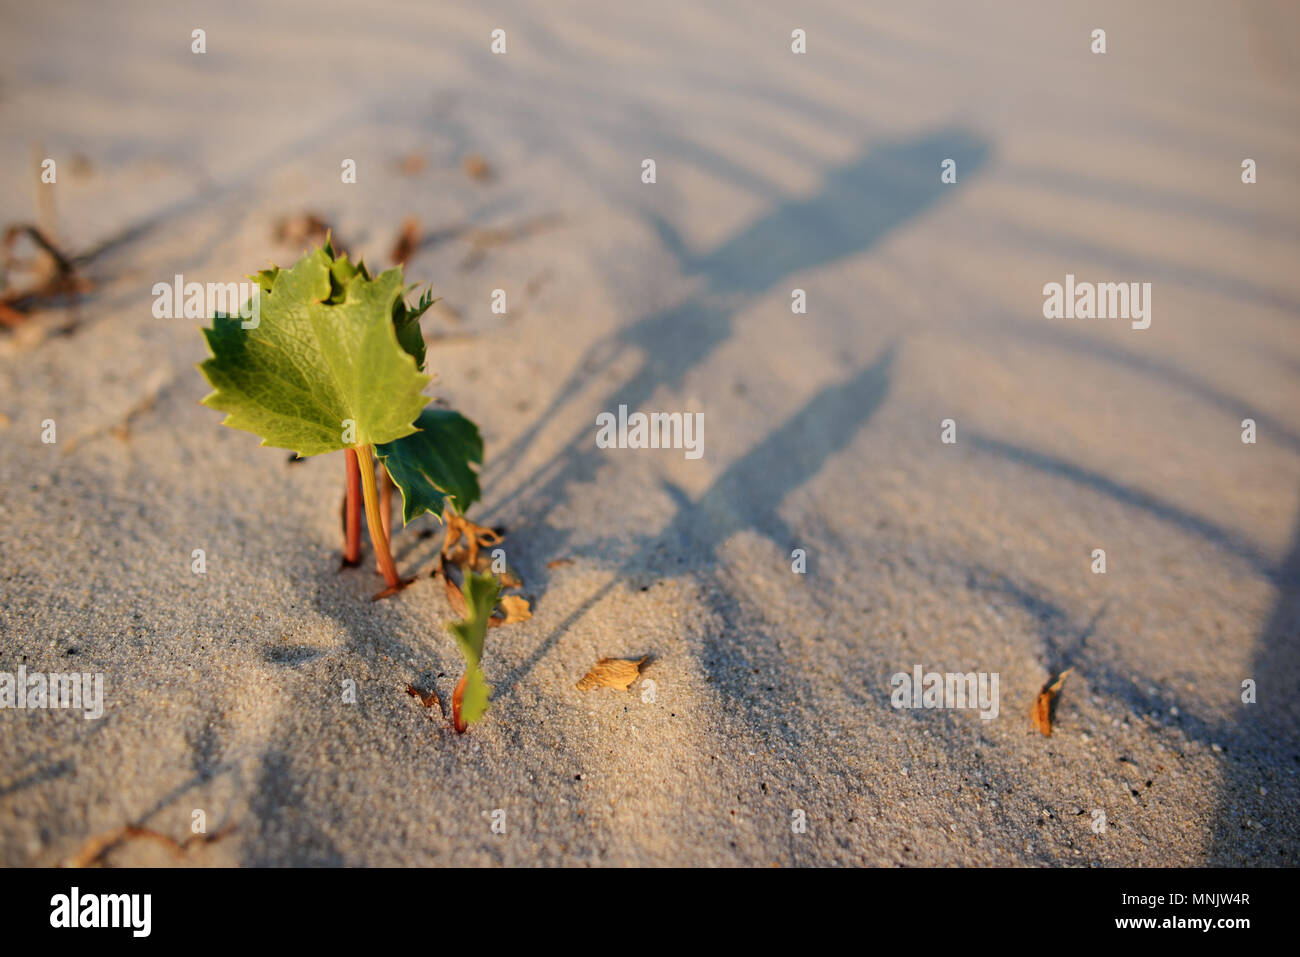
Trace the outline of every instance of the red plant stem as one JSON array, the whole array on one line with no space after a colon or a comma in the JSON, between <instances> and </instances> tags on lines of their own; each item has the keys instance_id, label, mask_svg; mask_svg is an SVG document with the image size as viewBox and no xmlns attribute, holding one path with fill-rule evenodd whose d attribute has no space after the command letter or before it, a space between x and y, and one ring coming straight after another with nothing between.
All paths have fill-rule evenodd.
<instances>
[{"instance_id":1,"label":"red plant stem","mask_svg":"<svg viewBox=\"0 0 1300 957\"><path fill-rule=\"evenodd\" d=\"M461 706L464 692L467 685L468 672L466 672L459 681L454 690L452 699L453 715L453 726L457 733L463 733L468 729L468 724L461 719Z\"/></svg>"},{"instance_id":2,"label":"red plant stem","mask_svg":"<svg viewBox=\"0 0 1300 957\"><path fill-rule=\"evenodd\" d=\"M393 559L390 552L380 516L374 464L369 444L362 444L355 448L360 469L367 523L377 558L379 567L390 589L400 589L403 584L399 576Z\"/></svg>"},{"instance_id":3,"label":"red plant stem","mask_svg":"<svg viewBox=\"0 0 1300 957\"><path fill-rule=\"evenodd\" d=\"M380 513L383 531L385 538L389 543L391 549L391 537L392 505L394 484L386 468L382 464L379 468L380 478Z\"/></svg>"},{"instance_id":4,"label":"red plant stem","mask_svg":"<svg viewBox=\"0 0 1300 957\"><path fill-rule=\"evenodd\" d=\"M356 452L348 448L345 452L346 466L345 520L345 537L344 560L347 565L354 566L360 563L361 541L361 520L362 496L360 468Z\"/></svg>"}]
</instances>

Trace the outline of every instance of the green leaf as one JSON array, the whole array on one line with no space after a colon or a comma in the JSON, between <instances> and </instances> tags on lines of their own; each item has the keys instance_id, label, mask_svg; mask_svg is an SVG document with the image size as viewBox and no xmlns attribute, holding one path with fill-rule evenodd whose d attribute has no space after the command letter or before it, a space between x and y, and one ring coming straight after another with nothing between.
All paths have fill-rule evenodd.
<instances>
[{"instance_id":1,"label":"green leaf","mask_svg":"<svg viewBox=\"0 0 1300 957\"><path fill-rule=\"evenodd\" d=\"M467 609L467 618L448 625L466 662L466 685L462 696L460 715L465 722L472 723L480 719L486 710L492 689L487 683L479 666L489 619L499 597L500 584L495 577L467 571L462 587Z\"/></svg>"},{"instance_id":2,"label":"green leaf","mask_svg":"<svg viewBox=\"0 0 1300 957\"><path fill-rule=\"evenodd\" d=\"M482 718L488 707L492 688L486 681L481 670L478 666L472 666L467 671L467 678L461 701L460 715L463 721L467 724L475 723Z\"/></svg>"},{"instance_id":3,"label":"green leaf","mask_svg":"<svg viewBox=\"0 0 1300 957\"><path fill-rule=\"evenodd\" d=\"M260 274L260 324L245 330L238 318L215 316L212 328L203 330L213 356L198 367L215 390L202 404L228 413L223 424L260 435L262 444L289 449L305 457L357 445L392 442L415 432L414 422L428 400L421 392L431 378L420 373L415 359L399 344L391 314L404 289L401 268L389 270L372 279L358 266L318 248L288 270L267 270ZM351 441L344 440L345 422L353 422Z\"/></svg>"},{"instance_id":4,"label":"green leaf","mask_svg":"<svg viewBox=\"0 0 1300 957\"><path fill-rule=\"evenodd\" d=\"M423 370L426 356L426 347L419 321L424 312L437 300L433 298L431 289L426 291L414 308L407 306L404 301L404 297L400 297L394 307L393 320L399 342L406 351L416 359L418 367Z\"/></svg>"},{"instance_id":5,"label":"green leaf","mask_svg":"<svg viewBox=\"0 0 1300 957\"><path fill-rule=\"evenodd\" d=\"M258 283L262 293L269 293L280 270L278 266L273 266L268 269L263 270L248 278L255 279Z\"/></svg>"},{"instance_id":6,"label":"green leaf","mask_svg":"<svg viewBox=\"0 0 1300 957\"><path fill-rule=\"evenodd\" d=\"M344 289L358 276L366 280L372 279L363 262L359 261L355 264L349 261L346 252L344 254L333 259L330 266L331 288L331 301L342 300ZM332 253L332 247L326 247L327 253Z\"/></svg>"},{"instance_id":7,"label":"green leaf","mask_svg":"<svg viewBox=\"0 0 1300 957\"><path fill-rule=\"evenodd\" d=\"M406 307L408 310L407 321L413 320L417 320L434 304L441 300L433 298L432 289L428 289L420 298L415 307Z\"/></svg>"},{"instance_id":8,"label":"green leaf","mask_svg":"<svg viewBox=\"0 0 1300 957\"><path fill-rule=\"evenodd\" d=\"M402 494L404 525L426 511L440 517L449 498L455 510L463 514L481 495L477 475L470 463L481 464L483 456L483 443L476 425L457 412L432 405L421 412L415 423L419 431L393 442L377 446L376 453Z\"/></svg>"}]
</instances>

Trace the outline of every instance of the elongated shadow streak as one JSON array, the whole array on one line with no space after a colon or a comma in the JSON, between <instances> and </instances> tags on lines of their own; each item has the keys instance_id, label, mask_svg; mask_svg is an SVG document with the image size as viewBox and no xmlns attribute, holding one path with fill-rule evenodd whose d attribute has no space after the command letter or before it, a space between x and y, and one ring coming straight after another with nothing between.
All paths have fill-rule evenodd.
<instances>
[{"instance_id":1,"label":"elongated shadow streak","mask_svg":"<svg viewBox=\"0 0 1300 957\"><path fill-rule=\"evenodd\" d=\"M1296 702L1300 681L1300 520L1298 516L1288 554L1274 574L1279 592L1269 617L1257 640L1253 671L1227 682L1224 693L1232 695L1240 713L1234 735L1241 745L1229 751L1207 863L1221 866L1259 864L1294 866L1300 858L1300 765L1300 705ZM1257 697L1254 705L1241 702L1241 682L1248 678L1255 680Z\"/></svg>"},{"instance_id":2,"label":"elongated shadow streak","mask_svg":"<svg viewBox=\"0 0 1300 957\"><path fill-rule=\"evenodd\" d=\"M296 771L290 756L275 745L263 753L258 779L250 806L252 822L258 829L256 840L246 840L242 866L344 866L347 861L325 828L317 824L322 818L303 807L303 792L306 787L304 775Z\"/></svg>"},{"instance_id":3,"label":"elongated shadow streak","mask_svg":"<svg viewBox=\"0 0 1300 957\"><path fill-rule=\"evenodd\" d=\"M1255 420L1261 431L1277 437L1292 451L1300 452L1300 436L1293 428L1276 417L1236 396L1226 393L1204 378L1180 367L1176 363L1147 354L1118 347L1109 341L1071 331L1068 327L1029 323L1018 319L999 321L992 326L997 333L1070 352L1080 353L1127 368L1148 381L1158 380L1216 408L1236 422L1248 417Z\"/></svg>"},{"instance_id":4,"label":"elongated shadow streak","mask_svg":"<svg viewBox=\"0 0 1300 957\"><path fill-rule=\"evenodd\" d=\"M1093 263L1112 274L1137 274L1157 284L1166 283L1199 291L1209 296L1220 296L1236 304L1247 303L1290 313L1293 318L1300 317L1300 301L1291 295L1289 290L1267 286L1250 279L1208 269L1151 254L1140 256L1112 245L1068 235L1056 227L1031 226L1008 219L995 218L991 225L997 229L1002 242L1008 249L1021 248L1036 255L1051 256L1070 263Z\"/></svg>"},{"instance_id":5,"label":"elongated shadow streak","mask_svg":"<svg viewBox=\"0 0 1300 957\"><path fill-rule=\"evenodd\" d=\"M49 763L10 783L0 787L0 800L30 787L43 784L49 781L64 777L75 770L75 762L70 758L64 758L55 762Z\"/></svg>"},{"instance_id":6,"label":"elongated shadow streak","mask_svg":"<svg viewBox=\"0 0 1300 957\"><path fill-rule=\"evenodd\" d=\"M965 129L942 129L919 137L881 145L830 171L815 195L787 201L707 253L694 257L671 226L659 219L654 222L666 246L678 255L683 272L704 276L707 285L688 301L648 315L619 329L590 346L549 405L510 447L493 458L488 496L496 500L539 502L532 510L546 509L569 485L590 480L601 459L594 454L593 430L585 428L572 436L562 450L503 494L494 476L514 475L516 465L544 428L592 380L628 354L645 356L643 370L596 401L594 409L611 410L623 403L635 411L661 387L678 388L691 371L701 367L733 333L733 317L800 271L821 267L868 251L892 232L953 193L953 187L940 183L937 166L943 158L954 158L966 176L979 172L990 158L988 143Z\"/></svg>"},{"instance_id":7,"label":"elongated shadow streak","mask_svg":"<svg viewBox=\"0 0 1300 957\"><path fill-rule=\"evenodd\" d=\"M587 599L544 639L527 662L504 677L498 693L506 693L528 675L569 628L630 575L644 567L644 555L686 556L689 564L685 570L696 578L722 630L710 638L696 637L693 650L714 687L742 711L751 728L798 742L799 730L766 703L765 690L752 678L754 670L791 672L777 643L717 576L718 547L735 533L754 528L784 551L796 543L794 533L776 513L787 494L818 474L827 459L843 449L867 425L888 394L895 345L889 345L873 363L842 382L825 388L745 455L728 467L696 502L671 489L679 504L673 520L657 535L642 542L639 554L614 571L612 580ZM799 695L804 689L784 688L786 695Z\"/></svg>"},{"instance_id":8,"label":"elongated shadow streak","mask_svg":"<svg viewBox=\"0 0 1300 957\"><path fill-rule=\"evenodd\" d=\"M1222 687L1206 691L1211 698L1227 699L1242 710L1235 725L1196 717L1189 703L1182 706L1181 730L1195 741L1224 746L1226 764L1207 857L1210 864L1294 864L1300 855L1300 786L1296 772L1300 762L1300 710L1295 693L1300 682L1300 527L1298 520L1288 555L1278 566L1238 534L1110 478L1053 457L984 436L973 437L977 448L1070 480L1176 526L1243 559L1278 588L1278 597L1257 642L1253 675L1224 675ZM1166 702L1149 694L1137 681L1111 667L1090 662L1091 679L1105 692L1125 701L1137 714L1164 709ZM1241 703L1242 680L1255 680L1257 704Z\"/></svg>"},{"instance_id":9,"label":"elongated shadow streak","mask_svg":"<svg viewBox=\"0 0 1300 957\"><path fill-rule=\"evenodd\" d=\"M1007 582L1000 571L973 566L968 571L968 588L1009 599L1037 621L1047 669L1055 672L1062 664L1079 667L1093 693L1122 704L1134 717L1157 715L1160 728L1157 732L1179 755L1182 741L1194 742L1207 749L1218 744L1230 764L1221 786L1250 794L1260 779L1259 770L1240 757L1260 755L1260 736L1256 728L1222 719L1206 708L1203 696L1184 696L1178 688L1153 689L1151 682L1119 661L1090 653L1087 642L1104 611L1104 606L1084 625L1032 585ZM1251 863L1294 864L1299 846L1294 810L1298 797L1294 779L1285 766L1298 759L1293 736L1289 750L1284 744L1267 752L1283 778L1271 778L1269 802L1251 793L1254 806L1246 809L1254 821L1268 824L1259 832L1251 830L1261 846L1243 849L1238 806L1233 813L1233 827L1227 825L1222 811L1215 814L1212 827L1215 843L1209 855L1209 864ZM1121 748L1110 755L1126 775L1135 766L1151 777L1160 752L1138 752L1136 766ZM1015 780L1020 766L1000 759L995 749L983 772L996 780ZM1048 804L1060 794L1045 784L1018 784L1033 789L1042 803ZM1028 709L1022 706L1016 716L1004 710L1004 717L1022 722L1030 735ZM939 737L953 751L963 746L959 735ZM1049 854L1039 856L1047 864L1072 861ZM1222 694L1235 695L1235 681L1224 680ZM1141 795L1138 803L1153 809L1149 796ZM1270 693L1279 692L1286 681L1278 679ZM1072 703L1077 692L1067 687L1067 700ZM1226 848L1217 847L1221 837Z\"/></svg>"},{"instance_id":10,"label":"elongated shadow streak","mask_svg":"<svg viewBox=\"0 0 1300 957\"><path fill-rule=\"evenodd\" d=\"M1069 480L1180 528L1248 562L1259 575L1272 579L1276 578L1277 570L1267 556L1240 534L1158 498L1147 492L1120 482L1104 474L1047 454L985 435L969 433L976 449Z\"/></svg>"}]
</instances>

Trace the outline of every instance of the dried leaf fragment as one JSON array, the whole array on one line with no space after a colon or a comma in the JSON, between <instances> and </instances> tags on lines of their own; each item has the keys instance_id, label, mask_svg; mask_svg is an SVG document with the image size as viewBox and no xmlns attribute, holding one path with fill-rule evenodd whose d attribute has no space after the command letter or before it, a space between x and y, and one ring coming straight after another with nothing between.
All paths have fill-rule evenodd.
<instances>
[{"instance_id":1,"label":"dried leaf fragment","mask_svg":"<svg viewBox=\"0 0 1300 957\"><path fill-rule=\"evenodd\" d=\"M472 179L479 181L485 181L491 178L492 171L484 157L476 153L472 153L465 156L462 163L463 171Z\"/></svg>"},{"instance_id":2,"label":"dried leaf fragment","mask_svg":"<svg viewBox=\"0 0 1300 957\"><path fill-rule=\"evenodd\" d=\"M442 552L443 558L448 562L462 569L477 570L479 566L479 552L484 546L493 547L502 543L503 535L496 530L477 525L452 509L444 509L443 519L447 529ZM459 544L463 536L465 545Z\"/></svg>"},{"instance_id":3,"label":"dried leaf fragment","mask_svg":"<svg viewBox=\"0 0 1300 957\"><path fill-rule=\"evenodd\" d=\"M1034 703L1031 713L1031 719L1035 727L1045 736L1050 736L1052 732L1052 713L1055 702L1062 688L1066 678L1074 669L1070 668L1059 674L1053 682L1050 678L1043 686Z\"/></svg>"},{"instance_id":4,"label":"dried leaf fragment","mask_svg":"<svg viewBox=\"0 0 1300 957\"><path fill-rule=\"evenodd\" d=\"M395 263L405 265L410 258L420 245L421 234L419 220L408 216L403 220L399 235L390 253L390 257Z\"/></svg>"},{"instance_id":5,"label":"dried leaf fragment","mask_svg":"<svg viewBox=\"0 0 1300 957\"><path fill-rule=\"evenodd\" d=\"M419 699L422 705L426 708L431 708L437 705L441 711L439 696L431 688L427 693L416 688L409 683L406 688L406 693L411 696Z\"/></svg>"},{"instance_id":6,"label":"dried leaf fragment","mask_svg":"<svg viewBox=\"0 0 1300 957\"><path fill-rule=\"evenodd\" d=\"M576 683L577 689L586 691L599 687L608 687L626 691L629 687L640 675L640 667L649 657L643 656L639 659L600 658L583 678Z\"/></svg>"},{"instance_id":7,"label":"dried leaf fragment","mask_svg":"<svg viewBox=\"0 0 1300 957\"><path fill-rule=\"evenodd\" d=\"M499 599L498 607L504 612L503 624L510 624L525 621L532 617L529 602L524 597L513 595L506 595Z\"/></svg>"},{"instance_id":8,"label":"dried leaf fragment","mask_svg":"<svg viewBox=\"0 0 1300 957\"><path fill-rule=\"evenodd\" d=\"M441 571L448 600L455 614L462 619L468 617L468 608L461 590L451 579L440 564L439 568L435 573Z\"/></svg>"}]
</instances>

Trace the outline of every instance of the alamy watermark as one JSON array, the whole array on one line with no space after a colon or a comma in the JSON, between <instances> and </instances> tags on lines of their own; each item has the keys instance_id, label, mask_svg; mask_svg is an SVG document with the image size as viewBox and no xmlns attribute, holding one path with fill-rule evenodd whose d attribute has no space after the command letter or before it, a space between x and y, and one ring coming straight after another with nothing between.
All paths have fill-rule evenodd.
<instances>
[{"instance_id":1,"label":"alamy watermark","mask_svg":"<svg viewBox=\"0 0 1300 957\"><path fill-rule=\"evenodd\" d=\"M151 932L151 893L98 894L82 894L78 886L72 886L68 894L56 894L50 899L51 912L49 921L52 928L129 928L135 938L148 937Z\"/></svg>"},{"instance_id":2,"label":"alamy watermark","mask_svg":"<svg viewBox=\"0 0 1300 957\"><path fill-rule=\"evenodd\" d=\"M1132 329L1141 330L1149 328L1151 321L1151 283L1076 282L1074 274L1066 274L1065 283L1049 282L1043 286L1044 303L1043 312L1044 318L1093 318L1130 320Z\"/></svg>"},{"instance_id":3,"label":"alamy watermark","mask_svg":"<svg viewBox=\"0 0 1300 957\"><path fill-rule=\"evenodd\" d=\"M241 328L254 330L260 323L260 286L254 281L214 283L185 282L183 275L176 274L172 283L160 282L154 284L151 291L154 298L152 312L155 318L209 319L218 314L241 318Z\"/></svg>"},{"instance_id":4,"label":"alamy watermark","mask_svg":"<svg viewBox=\"0 0 1300 957\"><path fill-rule=\"evenodd\" d=\"M86 721L103 717L103 673L28 673L25 666L19 665L16 673L0 672L0 709L26 710L31 709L56 709L83 710Z\"/></svg>"},{"instance_id":5,"label":"alamy watermark","mask_svg":"<svg viewBox=\"0 0 1300 957\"><path fill-rule=\"evenodd\" d=\"M891 677L891 705L896 709L911 708L942 709L979 709L981 719L994 720L999 714L999 673L951 673L925 672L919 663L910 674L904 672L896 673Z\"/></svg>"},{"instance_id":6,"label":"alamy watermark","mask_svg":"<svg viewBox=\"0 0 1300 957\"><path fill-rule=\"evenodd\" d=\"M617 415L612 412L601 412L596 417L596 444L598 448L641 449L682 449L686 459L699 459L703 453L703 412L670 413L656 412L651 413L637 412L629 414L627 405L619 405Z\"/></svg>"}]
</instances>

